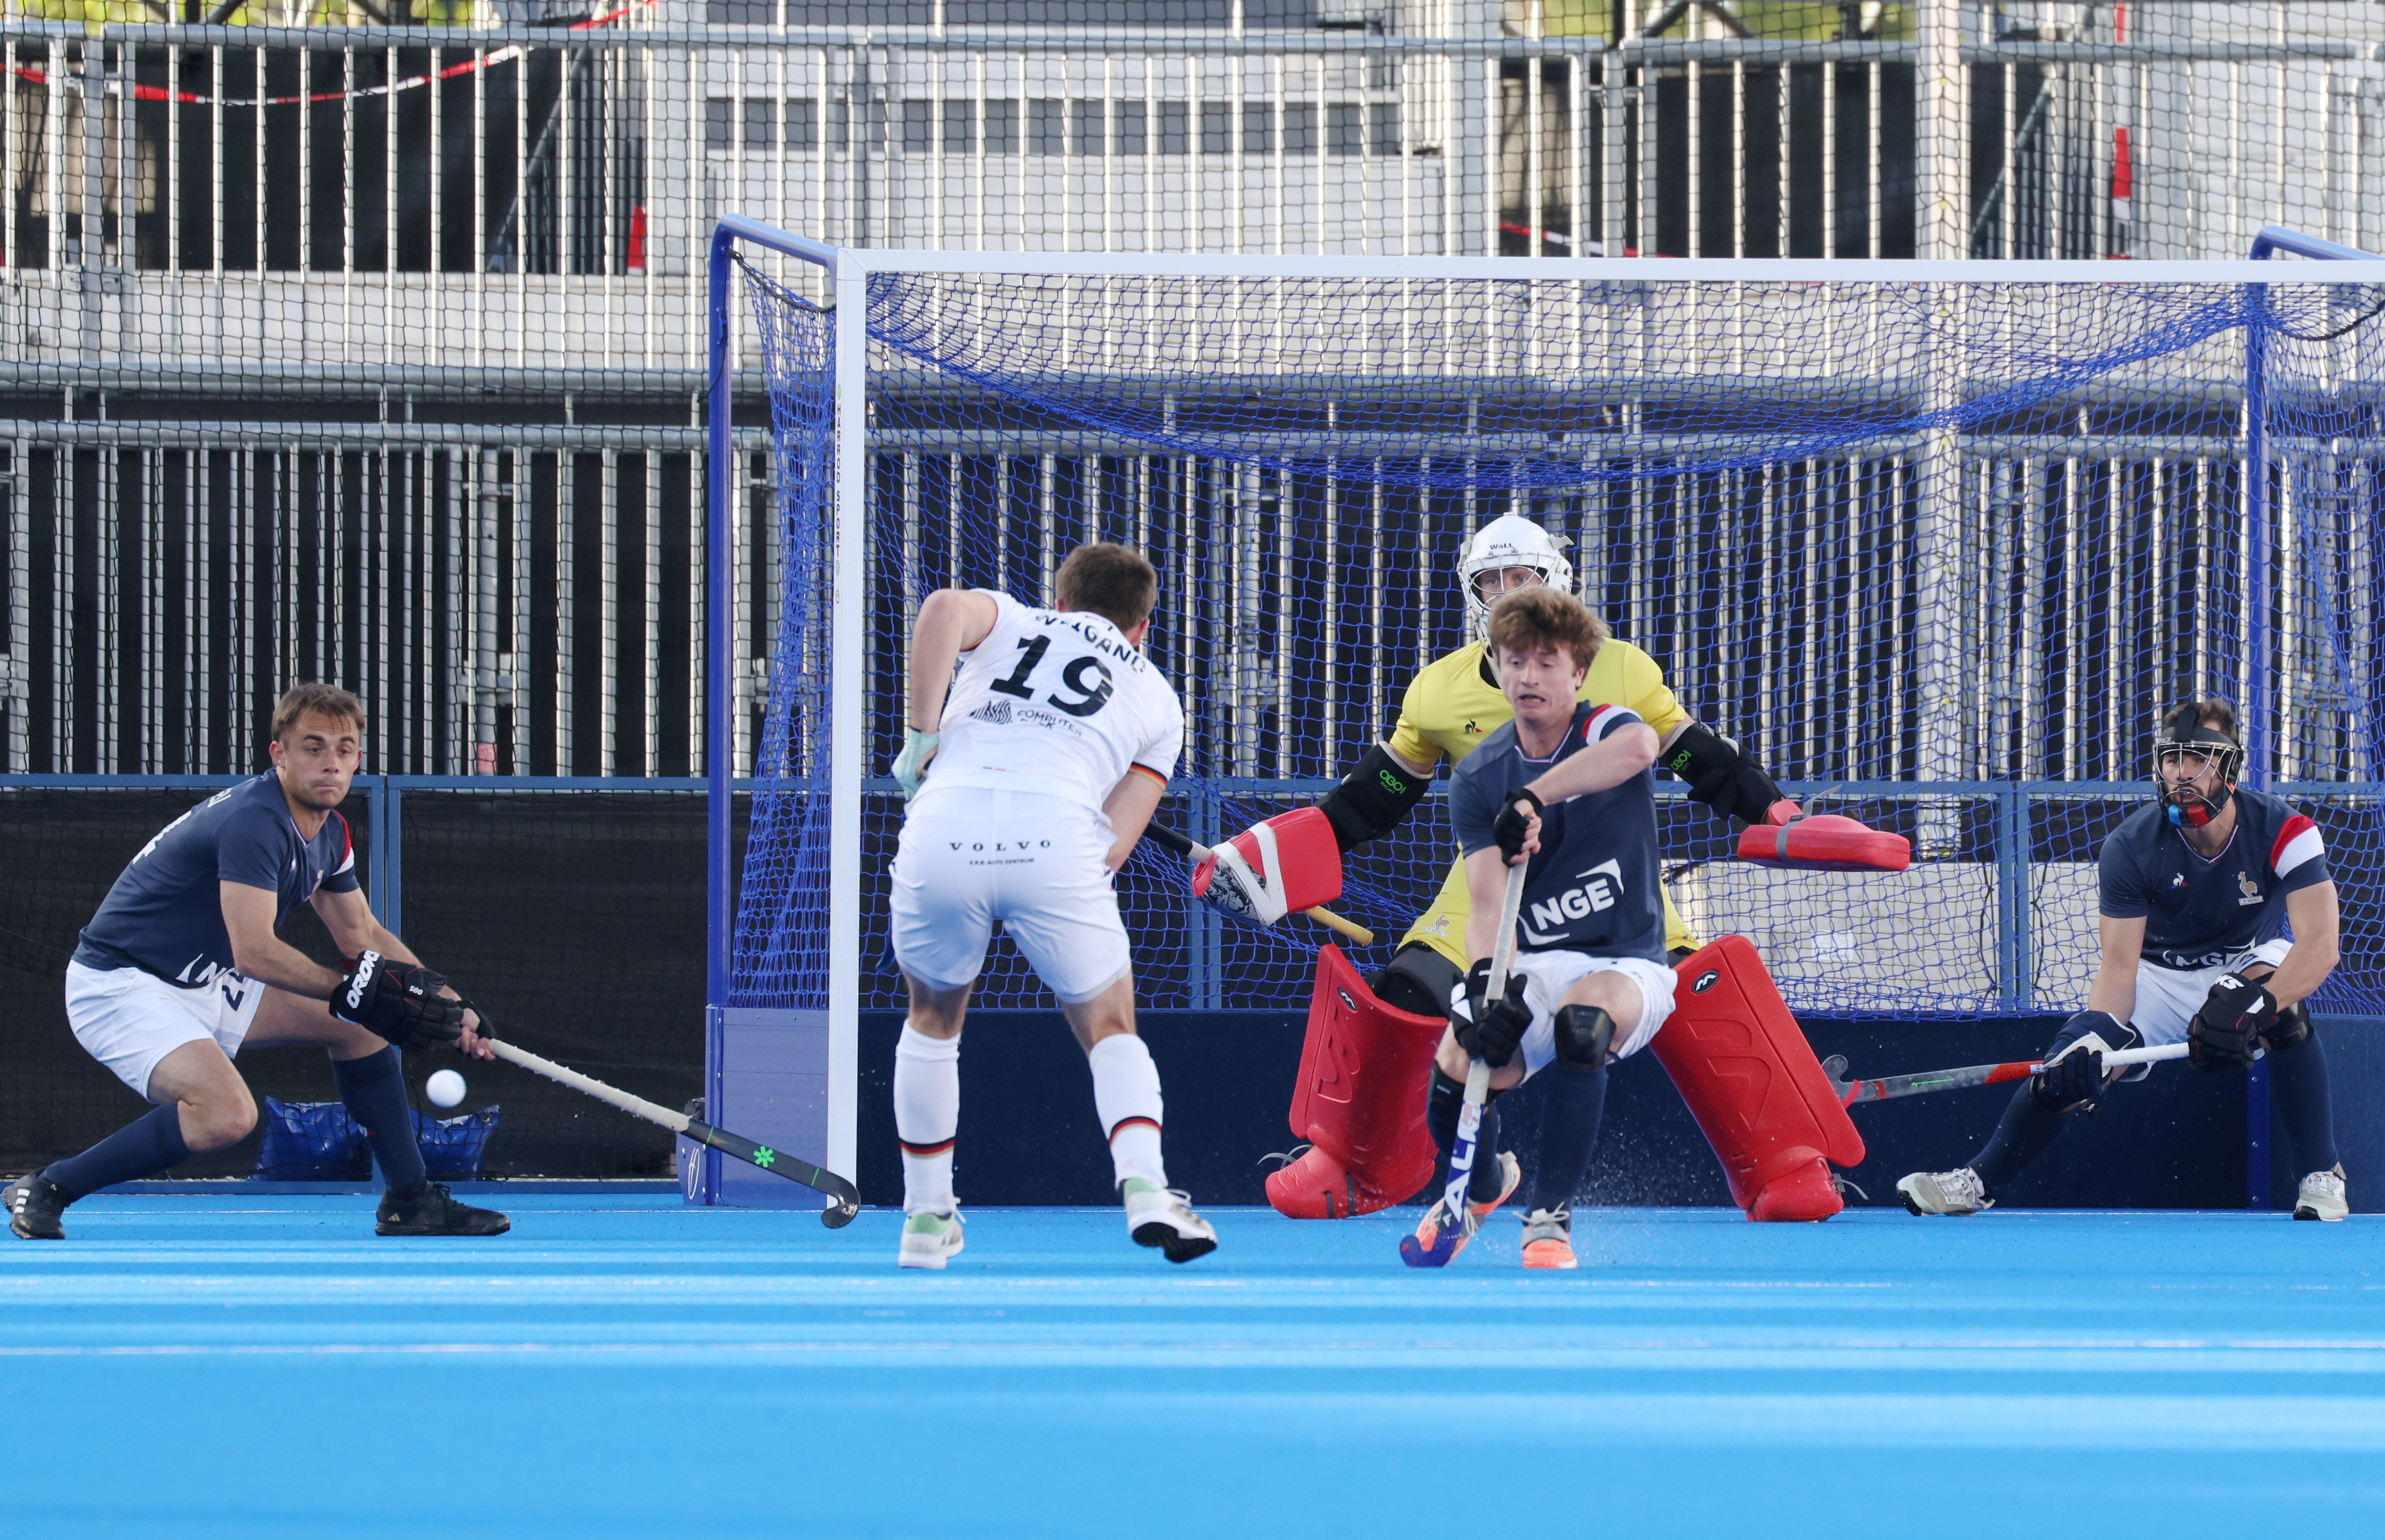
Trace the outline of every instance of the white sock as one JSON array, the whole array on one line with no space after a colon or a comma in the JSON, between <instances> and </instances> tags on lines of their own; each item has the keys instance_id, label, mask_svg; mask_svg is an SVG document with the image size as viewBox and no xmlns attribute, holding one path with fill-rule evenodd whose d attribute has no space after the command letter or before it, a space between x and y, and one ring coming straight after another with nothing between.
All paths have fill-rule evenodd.
<instances>
[{"instance_id":1,"label":"white sock","mask_svg":"<svg viewBox=\"0 0 2385 1540\"><path fill-rule=\"evenodd\" d=\"M903 1148L905 1214L924 1212L950 1213L957 1207L953 1186L954 1147L960 1099L958 1069L959 1039L937 1040L918 1032L906 1024L896 1044L893 1095L898 1136Z\"/></svg>"},{"instance_id":2,"label":"white sock","mask_svg":"<svg viewBox=\"0 0 2385 1540\"><path fill-rule=\"evenodd\" d=\"M1161 1155L1161 1137L1164 1113L1158 1073L1144 1042L1133 1034L1120 1033L1103 1038L1089 1053L1098 1115L1108 1136L1117 1183L1140 1176L1165 1188L1167 1185Z\"/></svg>"}]
</instances>

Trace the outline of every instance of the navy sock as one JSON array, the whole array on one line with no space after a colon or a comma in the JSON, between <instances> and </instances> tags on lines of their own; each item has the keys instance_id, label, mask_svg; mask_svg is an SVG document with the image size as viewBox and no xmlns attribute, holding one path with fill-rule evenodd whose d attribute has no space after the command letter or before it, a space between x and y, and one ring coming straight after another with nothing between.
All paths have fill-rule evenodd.
<instances>
[{"instance_id":1,"label":"navy sock","mask_svg":"<svg viewBox=\"0 0 2385 1540\"><path fill-rule=\"evenodd\" d=\"M179 1103L161 1105L80 1154L52 1163L41 1174L59 1187L70 1201L114 1184L155 1176L183 1162L191 1155L179 1126Z\"/></svg>"},{"instance_id":2,"label":"navy sock","mask_svg":"<svg viewBox=\"0 0 2385 1540\"><path fill-rule=\"evenodd\" d=\"M2032 1091L2033 1082L2024 1081L2016 1090L1996 1128L1985 1146L1968 1161L1991 1197L2050 1146L2062 1131L2064 1117L2041 1106Z\"/></svg>"},{"instance_id":3,"label":"navy sock","mask_svg":"<svg viewBox=\"0 0 2385 1540\"><path fill-rule=\"evenodd\" d=\"M1428 1129L1442 1157L1435 1175L1435 1197L1447 1181L1449 1158L1454 1147L1463 1105L1464 1082L1450 1077L1436 1065L1432 1070L1428 1103ZM1497 1155L1499 1130L1498 1113L1494 1103L1485 1102L1478 1130L1475 1158L1468 1184L1468 1197L1486 1203L1497 1198L1502 1184Z\"/></svg>"},{"instance_id":4,"label":"navy sock","mask_svg":"<svg viewBox=\"0 0 2385 1540\"><path fill-rule=\"evenodd\" d=\"M365 1128L380 1164L389 1192L403 1195L422 1186L427 1172L417 1140L398 1049L392 1047L371 1055L347 1062L334 1062L332 1067L341 1099L353 1118Z\"/></svg>"},{"instance_id":5,"label":"navy sock","mask_svg":"<svg viewBox=\"0 0 2385 1540\"><path fill-rule=\"evenodd\" d=\"M2289 1049L2271 1050L2266 1056L2270 1094L2300 1168L2297 1176L2332 1169L2341 1162L2333 1134L2328 1070L2319 1039L2314 1036Z\"/></svg>"},{"instance_id":6,"label":"navy sock","mask_svg":"<svg viewBox=\"0 0 2385 1540\"><path fill-rule=\"evenodd\" d=\"M1607 1083L1606 1068L1586 1069L1555 1063L1540 1077L1546 1082L1531 1207L1554 1211L1571 1202L1585 1175L1600 1128Z\"/></svg>"}]
</instances>

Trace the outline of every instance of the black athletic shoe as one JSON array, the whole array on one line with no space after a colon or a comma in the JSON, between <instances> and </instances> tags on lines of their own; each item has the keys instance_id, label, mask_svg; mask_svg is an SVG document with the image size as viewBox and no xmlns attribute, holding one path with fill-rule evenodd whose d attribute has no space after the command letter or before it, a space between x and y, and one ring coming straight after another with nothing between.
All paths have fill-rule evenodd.
<instances>
[{"instance_id":1,"label":"black athletic shoe","mask_svg":"<svg viewBox=\"0 0 2385 1540\"><path fill-rule=\"evenodd\" d=\"M471 1207L456 1201L444 1185L427 1181L420 1188L405 1196L385 1192L377 1210L376 1234L381 1236L495 1236L510 1229L510 1219L503 1212Z\"/></svg>"},{"instance_id":2,"label":"black athletic shoe","mask_svg":"<svg viewBox=\"0 0 2385 1540\"><path fill-rule=\"evenodd\" d=\"M30 1239L63 1239L66 1236L59 1219L70 1201L56 1185L36 1173L19 1178L0 1193L0 1204L5 1204L8 1213L10 1229L18 1236Z\"/></svg>"}]
</instances>

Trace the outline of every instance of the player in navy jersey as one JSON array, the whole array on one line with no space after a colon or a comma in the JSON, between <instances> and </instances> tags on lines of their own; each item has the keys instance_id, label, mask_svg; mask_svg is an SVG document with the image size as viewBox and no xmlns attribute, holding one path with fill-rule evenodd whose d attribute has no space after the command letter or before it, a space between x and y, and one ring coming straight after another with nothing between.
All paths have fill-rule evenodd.
<instances>
[{"instance_id":1,"label":"player in navy jersey","mask_svg":"<svg viewBox=\"0 0 2385 1540\"><path fill-rule=\"evenodd\" d=\"M365 714L356 697L329 685L301 684L284 693L272 717L271 770L219 794L161 831L129 863L86 928L67 969L68 1021L81 1045L155 1106L149 1113L85 1151L12 1182L1 1196L18 1237L63 1239L62 1211L80 1198L116 1183L153 1176L200 1152L234 1145L256 1125L256 1107L231 1058L245 1047L315 1045L328 1049L343 1103L367 1131L387 1183L375 1224L380 1235L494 1235L509 1228L506 1215L456 1203L444 1186L427 1181L400 1067L400 1048L448 1043L482 1059L492 1055L477 1037L477 1016L375 918L359 890L348 826L339 811L358 764ZM315 963L275 934L301 903L312 903L350 964L344 973Z\"/></svg>"},{"instance_id":2,"label":"player in navy jersey","mask_svg":"<svg viewBox=\"0 0 2385 1540\"><path fill-rule=\"evenodd\" d=\"M2154 738L2154 801L2128 817L2105 841L2098 862L2102 961L2082 1012L2071 1017L2044 1056L2047 1070L2017 1091L1993 1136L1963 1169L1909 1174L1898 1186L1915 1214L1972 1215L1992 1205L1995 1194L2056 1137L2065 1114L2095 1110L2112 1080L2142 1077L2151 1066L2105 1075L2103 1052L2187 1041L2193 1063L2208 1073L2243 1069L2266 1052L2274 1100L2303 1170L2294 1218L2341 1221L2349 1210L2333 1136L2325 1056L2304 1003L2338 963L2339 908L2319 829L2283 801L2235 787L2242 758L2232 711L2223 701L2189 702L2167 714Z\"/></svg>"},{"instance_id":3,"label":"player in navy jersey","mask_svg":"<svg viewBox=\"0 0 2385 1540\"><path fill-rule=\"evenodd\" d=\"M1607 1064L1645 1048L1672 1010L1675 972L1668 964L1652 769L1660 745L1655 731L1629 708L1577 701L1581 683L1606 634L1603 624L1568 593L1538 584L1511 592L1492 609L1488 634L1512 717L1455 768L1449 798L1471 900L1466 937L1472 967L1453 996L1451 1020L1431 1072L1427 1121L1445 1166L1457 1129L1469 1059L1490 1063L1493 1094L1549 1070L1532 1201L1523 1220L1526 1268L1573 1268L1568 1205L1587 1169L1603 1111ZM1516 1156L1504 1151L1475 1165L1465 1215L1452 1215L1437 1201L1417 1228L1426 1249L1455 1225L1464 1242L1520 1182ZM1528 860L1515 955L1504 1000L1486 998L1508 866ZM1476 1148L1497 1150L1495 1108L1485 1106Z\"/></svg>"}]
</instances>

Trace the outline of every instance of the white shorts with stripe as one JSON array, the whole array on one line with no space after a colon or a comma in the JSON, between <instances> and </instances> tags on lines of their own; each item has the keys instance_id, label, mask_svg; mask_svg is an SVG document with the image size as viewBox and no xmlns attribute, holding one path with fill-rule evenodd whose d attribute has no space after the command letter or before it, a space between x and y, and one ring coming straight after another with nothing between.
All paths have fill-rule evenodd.
<instances>
[{"instance_id":1,"label":"white shorts with stripe","mask_svg":"<svg viewBox=\"0 0 2385 1540\"><path fill-rule=\"evenodd\" d=\"M238 1055L267 989L262 983L233 972L219 975L209 986L180 987L133 966L105 971L69 961L67 971L65 1000L69 1025L83 1048L145 1099L155 1068L165 1057L186 1043L212 1038L229 1058Z\"/></svg>"}]
</instances>

